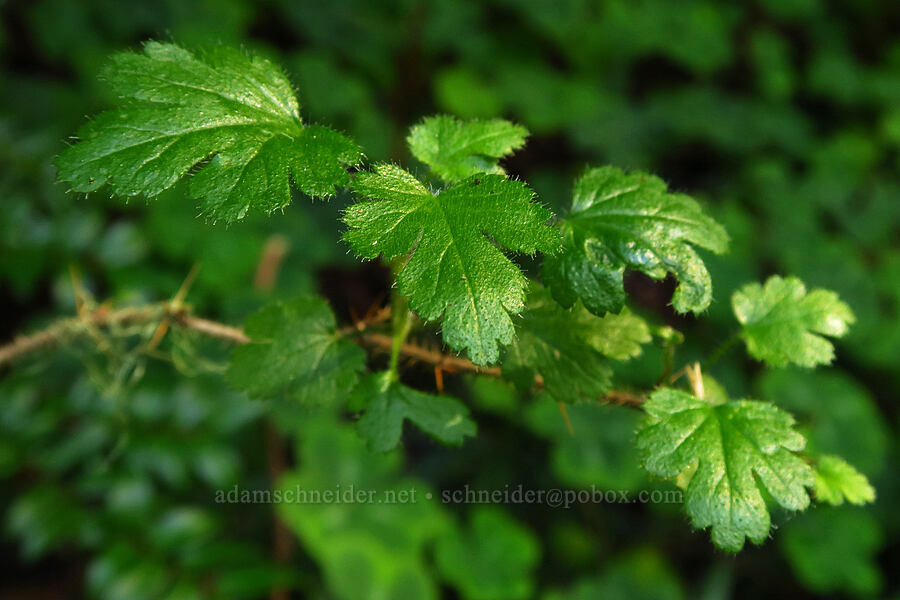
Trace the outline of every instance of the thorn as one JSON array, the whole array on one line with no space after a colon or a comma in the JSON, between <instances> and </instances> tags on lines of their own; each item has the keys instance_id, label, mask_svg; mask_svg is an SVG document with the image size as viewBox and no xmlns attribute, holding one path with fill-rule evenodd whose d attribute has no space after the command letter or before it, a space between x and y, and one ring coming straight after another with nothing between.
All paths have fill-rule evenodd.
<instances>
[{"instance_id":1,"label":"thorn","mask_svg":"<svg viewBox=\"0 0 900 600\"><path fill-rule=\"evenodd\" d=\"M89 311L88 307L91 302L91 297L89 293L83 285L79 271L73 263L69 265L69 272L73 290L73 294L76 307L76 311L79 317L83 318L87 317Z\"/></svg>"},{"instance_id":2,"label":"thorn","mask_svg":"<svg viewBox=\"0 0 900 600\"><path fill-rule=\"evenodd\" d=\"M442 367L439 365L434 367L434 372L436 387L439 394L444 394L443 376L443 372Z\"/></svg>"},{"instance_id":3,"label":"thorn","mask_svg":"<svg viewBox=\"0 0 900 600\"><path fill-rule=\"evenodd\" d=\"M194 264L170 303L173 310L177 310L180 309L195 279L200 268L200 262Z\"/></svg>"},{"instance_id":4,"label":"thorn","mask_svg":"<svg viewBox=\"0 0 900 600\"><path fill-rule=\"evenodd\" d=\"M195 279L200 267L200 263L195 263L192 267L179 289L173 297L170 303L170 310L174 312L178 311L181 307L186 296ZM170 319L167 315L160 323L146 347L147 352L155 350L169 329Z\"/></svg>"}]
</instances>

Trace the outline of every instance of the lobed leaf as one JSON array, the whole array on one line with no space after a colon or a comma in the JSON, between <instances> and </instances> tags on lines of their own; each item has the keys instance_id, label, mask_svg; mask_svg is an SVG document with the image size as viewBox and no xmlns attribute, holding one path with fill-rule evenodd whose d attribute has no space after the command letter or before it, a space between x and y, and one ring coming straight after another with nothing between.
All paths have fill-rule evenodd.
<instances>
[{"instance_id":1,"label":"lobed leaf","mask_svg":"<svg viewBox=\"0 0 900 600\"><path fill-rule=\"evenodd\" d=\"M407 141L414 156L431 167L433 171L445 181L454 182L481 173L506 174L498 164L498 160L522 147L528 134L527 130L523 127L501 119L462 121L446 115L428 117L411 129Z\"/></svg>"},{"instance_id":2,"label":"lobed leaf","mask_svg":"<svg viewBox=\"0 0 900 600\"><path fill-rule=\"evenodd\" d=\"M283 208L291 202L290 180L308 196L327 197L350 181L345 166L359 164L361 151L352 140L322 126L306 126L301 122L298 102L288 79L279 68L267 60L225 47L216 47L204 53L194 53L170 43L149 42L140 53L123 52L114 57L104 75L121 100L117 109L101 114L79 131L80 142L64 150L56 160L60 180L70 182L74 191L91 192L109 184L116 195L154 197L172 186L197 166L199 170L191 182L190 194L200 201L201 212L212 220L237 221L253 209L269 213Z\"/></svg>"},{"instance_id":3,"label":"lobed leaf","mask_svg":"<svg viewBox=\"0 0 900 600\"><path fill-rule=\"evenodd\" d=\"M713 296L709 273L693 246L722 254L728 247L728 237L723 227L705 214L694 200L685 195L668 193L666 184L658 178L642 172L626 173L614 167L589 169L576 183L571 211L559 224L563 239L563 252L544 260L543 278L557 300L565 307L571 307L579 297L589 310L597 315L620 311L624 305L623 275L626 268L640 271L656 279L662 279L670 272L680 282L671 301L677 312L699 312L707 308Z\"/></svg>"},{"instance_id":4,"label":"lobed leaf","mask_svg":"<svg viewBox=\"0 0 900 600\"><path fill-rule=\"evenodd\" d=\"M841 458L833 455L827 455L820 458L815 470L815 484L814 491L816 499L831 505L841 505L845 500L851 504L860 505L875 501L875 491L864 474L861 473Z\"/></svg>"},{"instance_id":5,"label":"lobed leaf","mask_svg":"<svg viewBox=\"0 0 900 600\"><path fill-rule=\"evenodd\" d=\"M448 445L461 445L466 437L475 436L476 424L468 417L469 411L459 400L448 396L425 394L393 380L389 371L370 375L361 381L353 395L352 404L364 407L365 411L357 424L359 433L366 439L373 450L383 453L396 447L400 440L404 421L408 420L433 437Z\"/></svg>"},{"instance_id":6,"label":"lobed leaf","mask_svg":"<svg viewBox=\"0 0 900 600\"><path fill-rule=\"evenodd\" d=\"M552 252L558 248L558 233L543 224L552 216L550 212L532 201L533 193L525 184L496 175L482 175L464 180L434 194L409 173L396 166L383 164L375 167L373 172L362 172L355 178L353 189L362 197L378 199L354 204L345 212L344 219L349 228L344 237L357 254L365 258L411 256L397 275L398 293L410 297L410 306L424 320L435 320L443 316L443 338L452 349L468 351L471 361L481 365L497 362L500 346L513 341L514 329L511 316L523 311L526 285L524 274L499 248L532 254L537 251Z\"/></svg>"},{"instance_id":7,"label":"lobed leaf","mask_svg":"<svg viewBox=\"0 0 900 600\"><path fill-rule=\"evenodd\" d=\"M312 405L328 404L344 398L353 388L365 364L365 353L360 348L337 333L333 314L325 301L315 297L302 297L290 302L278 302L265 307L250 317L245 324L245 332L253 342L236 348L233 353L226 376L233 387L257 398L278 398L285 395L303 404Z\"/></svg>"},{"instance_id":8,"label":"lobed leaf","mask_svg":"<svg viewBox=\"0 0 900 600\"><path fill-rule=\"evenodd\" d=\"M579 306L574 310L566 310L553 300L548 291L536 284L532 288L517 333L517 338L510 348L503 365L503 375L528 390L533 386L536 376L540 377L547 392L557 401L572 403L585 400L599 401L611 388L611 370L603 354L590 343L598 337L595 330L597 318Z\"/></svg>"},{"instance_id":9,"label":"lobed leaf","mask_svg":"<svg viewBox=\"0 0 900 600\"><path fill-rule=\"evenodd\" d=\"M733 310L742 327L742 334L750 355L773 366L782 367L790 363L806 367L830 363L834 356L833 344L822 336L840 337L847 333L850 324L856 319L849 307L832 291L816 289L808 293L802 281L794 277L784 278L773 276L768 279L764 286L757 283L748 284L736 292L732 297Z\"/></svg>"},{"instance_id":10,"label":"lobed leaf","mask_svg":"<svg viewBox=\"0 0 900 600\"><path fill-rule=\"evenodd\" d=\"M585 331L585 336L591 346L609 358L620 361L624 361L639 356L642 352L642 346L652 340L649 328L645 320L631 312L626 308L620 313L609 313L601 317L596 317L585 316L590 325ZM582 307L576 307L575 311L586 312Z\"/></svg>"},{"instance_id":11,"label":"lobed leaf","mask_svg":"<svg viewBox=\"0 0 900 600\"><path fill-rule=\"evenodd\" d=\"M647 414L638 432L638 447L642 454L645 468L653 474L668 478L681 477L685 487L686 509L696 528L711 527L712 542L727 551L736 552L742 548L746 537L758 545L765 540L770 530L770 516L759 486L764 487L777 503L789 510L804 510L810 502L806 488L814 485L812 468L794 454L805 447L805 438L793 429L794 421L791 415L768 403L744 400L712 405L684 391L664 388L653 393L643 407Z\"/></svg>"}]
</instances>

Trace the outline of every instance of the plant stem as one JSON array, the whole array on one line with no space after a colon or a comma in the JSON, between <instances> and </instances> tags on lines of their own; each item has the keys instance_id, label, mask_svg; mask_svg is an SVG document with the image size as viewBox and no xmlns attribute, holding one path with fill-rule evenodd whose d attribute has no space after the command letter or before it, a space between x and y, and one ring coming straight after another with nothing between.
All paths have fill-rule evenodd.
<instances>
[{"instance_id":1,"label":"plant stem","mask_svg":"<svg viewBox=\"0 0 900 600\"><path fill-rule=\"evenodd\" d=\"M251 344L251 339L239 328L191 315L185 307L173 312L166 302L143 307L116 309L99 309L82 317L63 319L43 330L27 336L20 336L11 342L0 347L0 368L34 353L66 342L70 339L83 334L87 328L155 322L167 316L171 317L173 325L216 339L236 345ZM502 373L500 367L481 367L465 359L405 342L399 345L397 363L400 356L434 366L439 366L446 371L500 377ZM393 353L397 347L393 336L365 332L366 326L382 322L385 311L381 311L370 321L361 322L340 331L342 335L355 335L359 344L386 353ZM626 391L611 391L602 400L613 404L637 407L643 403L643 397ZM543 382L536 377L536 385L542 388Z\"/></svg>"},{"instance_id":2,"label":"plant stem","mask_svg":"<svg viewBox=\"0 0 900 600\"><path fill-rule=\"evenodd\" d=\"M395 290L392 296L391 304L392 328L393 333L389 367L390 378L396 381L399 379L399 375L398 366L403 347L412 325L413 317L408 305L408 299L400 294Z\"/></svg>"}]
</instances>

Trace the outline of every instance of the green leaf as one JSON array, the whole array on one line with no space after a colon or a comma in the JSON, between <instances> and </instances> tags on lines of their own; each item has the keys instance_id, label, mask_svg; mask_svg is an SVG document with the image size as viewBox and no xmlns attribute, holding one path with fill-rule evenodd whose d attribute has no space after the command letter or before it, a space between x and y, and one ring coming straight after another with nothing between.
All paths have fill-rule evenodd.
<instances>
[{"instance_id":1,"label":"green leaf","mask_svg":"<svg viewBox=\"0 0 900 600\"><path fill-rule=\"evenodd\" d=\"M602 598L626 598L630 600L682 600L685 596L678 576L666 562L653 549L641 549L623 557L617 558L604 568L601 576L581 580L568 591L549 595L543 600L594 600Z\"/></svg>"},{"instance_id":2,"label":"green leaf","mask_svg":"<svg viewBox=\"0 0 900 600\"><path fill-rule=\"evenodd\" d=\"M532 572L539 560L540 549L533 533L519 524L503 511L495 507L478 506L473 510L470 529L456 528L449 530L438 540L435 557L438 568L443 577L455 586L465 600L517 600L531 597L534 586Z\"/></svg>"},{"instance_id":3,"label":"green leaf","mask_svg":"<svg viewBox=\"0 0 900 600\"><path fill-rule=\"evenodd\" d=\"M877 597L884 583L879 569L877 557L885 542L884 527L870 512L851 509L822 507L801 515L785 523L783 534L780 538L780 544L798 580L813 593L821 596L830 593L845 597Z\"/></svg>"},{"instance_id":4,"label":"green leaf","mask_svg":"<svg viewBox=\"0 0 900 600\"><path fill-rule=\"evenodd\" d=\"M598 401L611 389L611 370L602 354L589 343L593 321L599 320L579 306L572 310L563 309L544 288L535 284L530 292L526 309L522 316L516 341L511 345L507 356L503 363L503 375L523 388L529 389L533 386L536 376L540 376L546 391L558 401L572 403L584 400Z\"/></svg>"},{"instance_id":5,"label":"green leaf","mask_svg":"<svg viewBox=\"0 0 900 600\"><path fill-rule=\"evenodd\" d=\"M411 253L410 259L398 274L398 293L409 297L411 306L424 320L435 320L443 316L443 338L455 350L467 350L472 361L480 365L497 362L500 344L509 344L514 336L513 316L524 308L526 280L522 273L486 235L500 246L532 255L535 251L552 252L558 248L558 234L544 224L552 213L532 201L533 193L525 184L496 175L480 175L452 185L435 195L409 173L394 165L377 165L374 172L359 173L354 182L354 190L362 197L379 199L355 204L345 212L344 220L350 228L344 236L356 253L365 258L374 258L381 254L390 259Z\"/></svg>"},{"instance_id":6,"label":"green leaf","mask_svg":"<svg viewBox=\"0 0 900 600\"><path fill-rule=\"evenodd\" d=\"M147 42L142 53L120 53L113 58L104 76L121 99L118 109L102 114L79 131L80 142L64 150L56 161L60 180L70 182L74 192L91 192L109 183L115 195L154 197L170 187L197 166L201 166L190 185L191 196L200 200L201 212L213 220L235 221L244 217L251 208L268 213L284 208L291 201L290 180L308 196L327 196L350 181L344 166L359 164L360 151L353 141L325 127L303 125L294 91L282 71L267 60L219 45L202 54L191 52L171 43Z\"/></svg>"},{"instance_id":7,"label":"green leaf","mask_svg":"<svg viewBox=\"0 0 900 600\"><path fill-rule=\"evenodd\" d=\"M278 398L284 394L299 402L309 405L324 405L343 399L356 384L358 373L364 368L365 354L363 350L337 333L333 314L325 301L314 297L302 297L290 302L278 302L265 307L250 317L245 324L245 332L253 341L235 349L228 368L227 377L232 386L254 397L265 398Z\"/></svg>"},{"instance_id":8,"label":"green leaf","mask_svg":"<svg viewBox=\"0 0 900 600\"><path fill-rule=\"evenodd\" d=\"M433 171L445 181L453 182L481 173L506 174L498 164L498 160L510 154L524 145L528 132L524 127L499 119L484 121L461 121L449 116L441 115L427 118L412 128L407 141L414 156L431 167Z\"/></svg>"},{"instance_id":9,"label":"green leaf","mask_svg":"<svg viewBox=\"0 0 900 600\"><path fill-rule=\"evenodd\" d=\"M558 224L563 235L563 252L544 261L543 278L559 303L570 308L579 297L591 312L600 315L621 310L624 304L623 274L626 268L640 271L658 280L671 273L680 281L671 302L678 312L701 312L711 303L712 289L709 274L693 245L721 254L728 248L728 237L723 227L705 214L694 200L685 195L668 193L666 184L658 178L642 172L626 173L614 167L590 169L576 182L571 212Z\"/></svg>"},{"instance_id":10,"label":"green leaf","mask_svg":"<svg viewBox=\"0 0 900 600\"><path fill-rule=\"evenodd\" d=\"M365 413L358 422L358 432L367 439L371 448L379 452L385 452L396 447L400 440L404 420L409 420L434 438L451 445L461 445L466 437L475 435L476 425L469 417L467 407L454 397L425 394L393 380L389 371L370 375L362 380L354 392L351 404L365 406Z\"/></svg>"},{"instance_id":11,"label":"green leaf","mask_svg":"<svg viewBox=\"0 0 900 600\"><path fill-rule=\"evenodd\" d=\"M763 486L779 505L791 510L803 510L809 505L809 496L805 488L813 486L814 478L811 468L793 453L802 450L805 444L804 437L793 429L794 421L791 415L768 403L744 400L713 406L686 392L665 388L653 393L644 406L647 415L638 433L638 446L642 453L645 469L656 475L670 479L695 468L686 485L686 508L696 529L710 527L713 543L727 551L738 552L743 546L745 537L759 545L766 539L770 528L770 517L759 486Z\"/></svg>"},{"instance_id":12,"label":"green leaf","mask_svg":"<svg viewBox=\"0 0 900 600\"><path fill-rule=\"evenodd\" d=\"M319 565L330 597L342 600L394 600L399 598L436 599L438 594L426 561L426 548L449 524L443 505L427 500L433 493L423 480L402 476L401 453L378 454L369 451L364 440L349 426L339 424L321 416L308 420L299 439L297 468L286 473L278 484L285 501L277 505L279 516L298 537L304 549ZM335 494L329 501L327 494Z\"/></svg>"},{"instance_id":13,"label":"green leaf","mask_svg":"<svg viewBox=\"0 0 900 600\"><path fill-rule=\"evenodd\" d=\"M833 454L841 456L869 477L877 477L890 463L890 450L893 438L890 428L870 392L859 382L838 370L819 371L794 368L785 370L769 370L758 381L759 396L770 399L796 416L803 425L803 432L807 440L807 452L813 456Z\"/></svg>"},{"instance_id":14,"label":"green leaf","mask_svg":"<svg viewBox=\"0 0 900 600\"><path fill-rule=\"evenodd\" d=\"M852 504L861 505L873 502L875 498L875 491L864 474L858 472L855 468L839 457L831 455L820 457L815 470L815 484L814 491L816 499L832 505L839 505L846 501Z\"/></svg>"},{"instance_id":15,"label":"green leaf","mask_svg":"<svg viewBox=\"0 0 900 600\"><path fill-rule=\"evenodd\" d=\"M590 325L585 332L588 342L597 350L609 358L619 361L624 361L639 356L642 352L642 345L650 342L652 338L646 321L640 317L633 314L626 308L619 314L609 313L601 317L588 318Z\"/></svg>"},{"instance_id":16,"label":"green leaf","mask_svg":"<svg viewBox=\"0 0 900 600\"><path fill-rule=\"evenodd\" d=\"M771 276L763 286L756 283L747 284L732 296L732 305L736 316L742 327L742 334L750 355L773 366L782 367L790 363L806 367L830 363L835 355L833 345L824 336L840 337L847 333L849 325L856 319L849 307L839 299L836 293L822 289L815 289L808 293L802 281L792 277Z\"/></svg>"}]
</instances>

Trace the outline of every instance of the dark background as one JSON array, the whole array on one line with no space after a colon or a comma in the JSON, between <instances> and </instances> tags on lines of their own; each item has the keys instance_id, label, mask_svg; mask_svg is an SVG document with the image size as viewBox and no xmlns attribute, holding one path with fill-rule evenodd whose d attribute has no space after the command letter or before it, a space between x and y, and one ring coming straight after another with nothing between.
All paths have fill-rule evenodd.
<instances>
[{"instance_id":1,"label":"dark background","mask_svg":"<svg viewBox=\"0 0 900 600\"><path fill-rule=\"evenodd\" d=\"M337 127L360 141L368 159L409 162L404 139L409 126L425 115L443 111L463 118L504 116L522 123L533 133L527 147L506 162L508 172L525 179L557 213L567 204L572 180L588 165L608 164L658 173L675 189L698 197L733 236L730 254L705 258L714 278L715 302L701 319L676 317L666 306L673 284L632 277L627 284L637 311L686 333L677 363L704 356L735 329L728 298L739 285L781 272L839 292L859 318L830 371L772 373L733 351L712 372L732 394L770 400L796 414L816 451L841 454L870 477L880 494L874 507L816 509L800 516L775 513L773 540L732 557L714 550L704 533L692 532L679 507L590 505L564 511L531 506L503 508L541 547L540 566L521 575L540 597L624 597L893 596L900 585L900 487L896 476L900 332L900 3L874 0L758 0L754 2L583 0L249 2L242 0L103 1L0 2L0 334L4 340L75 310L71 275L100 302L137 303L171 298L195 261L203 265L189 298L199 313L237 324L267 297L251 285L266 239L281 234L291 245L273 295L324 292L344 320L385 299L389 284L382 268L357 263L339 241L337 218L348 197L313 205L300 197L284 214L224 228L203 224L181 187L150 203L72 194L56 182L52 160L86 118L110 105L110 93L96 77L107 56L153 38L189 45L238 44L281 63L297 87L305 119ZM4 534L0 551L0 598L131 598L264 596L272 583L288 581L298 597L354 597L334 587L331 558L302 523L289 574L270 563L270 508L214 506L210 491L234 484L268 487L262 407L228 391L213 373L226 349L180 338L172 340L169 362L149 363L139 382L121 378L132 356L126 341L104 353L78 346L4 373L0 386L0 503ZM437 489L471 484L620 489L669 488L639 474L629 436L637 417L623 409L572 410L576 437L565 436L554 406L518 396L501 385L453 377L447 385L474 407L480 437L460 450L444 450L412 434L407 441L405 474ZM411 562L450 598L459 591L435 573L430 551L414 548L400 558L373 551L365 560ZM628 384L651 385L662 368L661 351L654 346L620 375ZM301 476L316 479L316 464L301 446L293 456ZM428 370L412 367L406 377L424 388L434 385ZM467 507L452 507L440 518L466 523ZM397 528L424 526L400 511ZM345 529L351 544L366 525L354 522ZM302 445L319 433L297 433ZM348 449L346 464L364 461Z\"/></svg>"}]
</instances>

